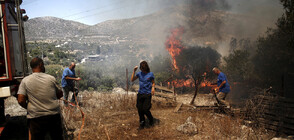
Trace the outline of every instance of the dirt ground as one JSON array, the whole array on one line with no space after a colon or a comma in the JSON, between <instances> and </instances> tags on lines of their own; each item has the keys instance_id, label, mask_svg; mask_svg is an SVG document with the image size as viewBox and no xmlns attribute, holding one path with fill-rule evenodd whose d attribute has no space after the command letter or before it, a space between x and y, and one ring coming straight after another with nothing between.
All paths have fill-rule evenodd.
<instances>
[{"instance_id":1,"label":"dirt ground","mask_svg":"<svg viewBox=\"0 0 294 140\"><path fill-rule=\"evenodd\" d=\"M181 139L185 140L190 139L271 139L272 135L263 129L253 129L244 125L243 124L241 119L237 117L233 117L223 114L218 113L212 110L199 111L182 111L179 113L175 113L174 110L178 102L189 103L193 95L179 95L176 102L157 97L152 97L152 107L151 111L154 117L160 120L159 124L152 127L141 130L137 130L139 124L137 111L135 106L136 96L135 94L125 95L127 94L112 94L92 92L93 93L86 92L82 93L83 98L81 101L81 108L86 115L85 120L85 124L83 130L81 131L80 130L82 124L81 117L79 110L72 108L64 108L64 118L68 130L67 135L69 139L78 139L79 133L81 132L80 136L81 139L135 139ZM192 121L197 127L197 134L185 134L177 130L177 126L184 124L186 120L190 116L192 117ZM194 104L201 105L213 105L214 103L212 95L206 94L199 94Z\"/></svg>"},{"instance_id":2,"label":"dirt ground","mask_svg":"<svg viewBox=\"0 0 294 140\"><path fill-rule=\"evenodd\" d=\"M64 122L64 132L66 139L78 139L79 137L83 140L112 139L141 139L175 139L179 140L196 139L270 139L274 136L263 129L253 129L247 126L243 125L243 121L238 117L234 117L211 110L188 110L182 110L176 114L174 111L175 107L180 103L189 104L193 96L192 94L178 95L176 101L158 97L152 97L152 107L151 111L154 117L160 120L160 123L152 127L141 130L136 130L139 126L139 117L135 106L136 100L136 93L132 92L128 94L121 89L115 89L113 92L109 93L87 92L89 91L80 92L79 97L80 103L80 107L84 114L84 122L80 111L77 107L73 106L64 107L62 100L60 103L62 110L62 115ZM10 116L10 128L14 135L12 136L7 133L6 138L18 139L27 139L27 132L25 116L26 114L26 110L20 107L17 102L15 97L11 97L6 99L5 103L7 116ZM197 129L196 133L192 134L186 134L177 130L177 127L185 123L188 117L192 117L192 122L196 125ZM194 105L205 106L214 105L215 100L212 94L198 94ZM18 129L18 133L14 132Z\"/></svg>"}]
</instances>

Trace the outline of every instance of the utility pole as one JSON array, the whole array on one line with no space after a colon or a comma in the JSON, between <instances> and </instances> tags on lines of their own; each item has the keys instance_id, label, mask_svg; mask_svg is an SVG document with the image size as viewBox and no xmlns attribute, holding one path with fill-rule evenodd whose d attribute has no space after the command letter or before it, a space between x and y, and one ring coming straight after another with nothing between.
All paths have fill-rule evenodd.
<instances>
[{"instance_id":1,"label":"utility pole","mask_svg":"<svg viewBox=\"0 0 294 140\"><path fill-rule=\"evenodd\" d=\"M126 67L126 86L127 96L128 94L129 83L128 80L129 82L128 77L128 69Z\"/></svg>"}]
</instances>

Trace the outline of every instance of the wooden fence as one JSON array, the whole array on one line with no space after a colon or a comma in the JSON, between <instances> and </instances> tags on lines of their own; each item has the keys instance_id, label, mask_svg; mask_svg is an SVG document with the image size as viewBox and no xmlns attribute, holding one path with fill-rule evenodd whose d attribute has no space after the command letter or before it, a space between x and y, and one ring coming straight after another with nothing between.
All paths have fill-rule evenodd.
<instances>
[{"instance_id":1,"label":"wooden fence","mask_svg":"<svg viewBox=\"0 0 294 140\"><path fill-rule=\"evenodd\" d=\"M257 119L259 123L267 129L278 133L279 134L294 135L294 99L287 98L278 96L273 96L259 95L258 98L260 99L260 103L259 108L261 113L259 114Z\"/></svg>"},{"instance_id":2,"label":"wooden fence","mask_svg":"<svg viewBox=\"0 0 294 140\"><path fill-rule=\"evenodd\" d=\"M156 91L155 96L164 98L169 99L177 100L176 99L176 95L174 89L175 88L169 89L169 88L157 85L156 84L155 89ZM138 92L139 88L139 85L133 85L132 88L135 92Z\"/></svg>"}]
</instances>

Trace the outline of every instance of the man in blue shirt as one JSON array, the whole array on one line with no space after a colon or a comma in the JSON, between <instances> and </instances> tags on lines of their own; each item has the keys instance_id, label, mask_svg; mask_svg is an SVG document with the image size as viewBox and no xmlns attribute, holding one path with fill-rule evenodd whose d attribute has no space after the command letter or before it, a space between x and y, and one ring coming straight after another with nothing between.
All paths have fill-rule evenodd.
<instances>
[{"instance_id":1,"label":"man in blue shirt","mask_svg":"<svg viewBox=\"0 0 294 140\"><path fill-rule=\"evenodd\" d=\"M217 82L217 88L215 90L217 94L217 98L220 102L220 103L224 105L229 106L229 104L225 99L227 95L230 91L230 86L227 79L226 75L219 70L218 68L214 67L212 71L216 74L218 75Z\"/></svg>"},{"instance_id":2,"label":"man in blue shirt","mask_svg":"<svg viewBox=\"0 0 294 140\"><path fill-rule=\"evenodd\" d=\"M80 78L75 76L75 64L73 61L70 66L67 68L65 68L63 72L61 84L62 84L62 88L64 95L64 100L68 100L68 95L70 90L71 91L75 94L72 95L71 102L74 103L75 103L75 98L77 97L78 93L79 92L77 88L75 88L74 81L78 81L82 79ZM65 104L67 104L66 101Z\"/></svg>"},{"instance_id":3,"label":"man in blue shirt","mask_svg":"<svg viewBox=\"0 0 294 140\"><path fill-rule=\"evenodd\" d=\"M138 68L138 66L135 67L132 74L131 81L133 82L137 79L139 79L139 90L137 96L137 102L136 106L138 110L140 126L139 125L139 130L144 128L145 126L145 115L146 115L149 121L149 125L152 126L154 125L154 121L158 121L155 119L154 119L150 111L151 107L151 103L152 95L154 95L155 91L155 89L154 74L151 72L147 62L146 61L142 61L140 64L140 68L141 72L138 72L135 76L135 73Z\"/></svg>"}]
</instances>

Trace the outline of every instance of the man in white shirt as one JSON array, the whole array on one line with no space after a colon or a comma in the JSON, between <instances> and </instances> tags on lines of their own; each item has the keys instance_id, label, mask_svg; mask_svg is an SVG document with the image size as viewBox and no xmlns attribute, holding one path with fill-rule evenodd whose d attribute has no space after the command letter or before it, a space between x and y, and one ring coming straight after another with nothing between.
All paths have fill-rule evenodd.
<instances>
[{"instance_id":1,"label":"man in white shirt","mask_svg":"<svg viewBox=\"0 0 294 140\"><path fill-rule=\"evenodd\" d=\"M23 107L27 109L27 113L28 125L30 132L32 140L36 140L45 139L45 136L48 132L51 138L51 139L58 140L62 140L63 138L62 134L63 134L61 123L60 109L58 99L62 97L62 91L58 88L56 80L53 76L44 73L45 69L43 61L41 58L35 58L31 60L30 65L32 69L33 73L23 79L20 85L18 92L18 103Z\"/></svg>"}]
</instances>

